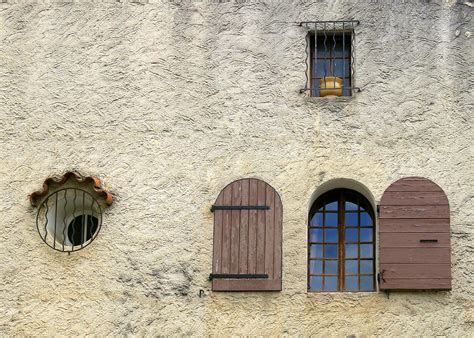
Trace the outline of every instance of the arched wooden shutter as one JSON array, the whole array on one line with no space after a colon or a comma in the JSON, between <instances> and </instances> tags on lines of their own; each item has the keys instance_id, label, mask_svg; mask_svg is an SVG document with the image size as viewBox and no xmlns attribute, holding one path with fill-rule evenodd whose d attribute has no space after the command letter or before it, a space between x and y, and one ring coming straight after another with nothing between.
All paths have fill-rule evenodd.
<instances>
[{"instance_id":1,"label":"arched wooden shutter","mask_svg":"<svg viewBox=\"0 0 474 338\"><path fill-rule=\"evenodd\" d=\"M242 179L233 182L223 189L211 209L214 213L213 264L212 274L210 276L213 291L281 291L282 257L282 205L280 197L270 185L263 181L256 179Z\"/></svg>"},{"instance_id":2,"label":"arched wooden shutter","mask_svg":"<svg viewBox=\"0 0 474 338\"><path fill-rule=\"evenodd\" d=\"M393 289L451 289L450 229L449 205L447 197L441 188L430 180L419 177L407 177L399 180L390 185L384 193L380 203L379 227L380 241L380 289L384 290Z\"/></svg>"}]
</instances>

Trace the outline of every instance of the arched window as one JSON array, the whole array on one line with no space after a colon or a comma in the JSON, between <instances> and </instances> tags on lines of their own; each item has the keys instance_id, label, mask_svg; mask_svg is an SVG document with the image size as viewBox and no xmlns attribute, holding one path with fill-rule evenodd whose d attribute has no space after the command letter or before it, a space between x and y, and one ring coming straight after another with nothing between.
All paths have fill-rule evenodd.
<instances>
[{"instance_id":1,"label":"arched window","mask_svg":"<svg viewBox=\"0 0 474 338\"><path fill-rule=\"evenodd\" d=\"M368 200L358 192L346 189L335 189L324 194L317 199L312 206L309 214L308 235L308 291L375 291L375 249L374 212Z\"/></svg>"}]
</instances>

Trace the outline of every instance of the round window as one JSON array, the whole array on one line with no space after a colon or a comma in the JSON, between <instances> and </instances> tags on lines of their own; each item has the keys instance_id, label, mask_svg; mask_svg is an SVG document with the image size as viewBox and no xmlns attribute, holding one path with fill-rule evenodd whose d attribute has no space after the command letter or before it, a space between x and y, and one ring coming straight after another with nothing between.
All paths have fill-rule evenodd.
<instances>
[{"instance_id":1,"label":"round window","mask_svg":"<svg viewBox=\"0 0 474 338\"><path fill-rule=\"evenodd\" d=\"M37 218L37 228L41 237L46 244L57 251L68 252L76 251L85 247L91 243L96 237L101 227L102 221L102 212L99 202L88 192L84 190L76 188L64 188L53 193L46 197L39 207Z\"/></svg>"}]
</instances>

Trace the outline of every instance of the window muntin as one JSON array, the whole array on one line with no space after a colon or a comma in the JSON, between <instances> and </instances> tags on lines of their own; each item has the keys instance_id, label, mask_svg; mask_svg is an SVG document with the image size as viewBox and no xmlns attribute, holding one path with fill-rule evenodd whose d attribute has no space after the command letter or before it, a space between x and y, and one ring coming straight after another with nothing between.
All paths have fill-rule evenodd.
<instances>
[{"instance_id":1,"label":"window muntin","mask_svg":"<svg viewBox=\"0 0 474 338\"><path fill-rule=\"evenodd\" d=\"M344 189L335 189L318 198L311 209L309 216L308 239L308 291L375 291L375 248L374 215L370 204L365 197L355 191Z\"/></svg>"}]
</instances>

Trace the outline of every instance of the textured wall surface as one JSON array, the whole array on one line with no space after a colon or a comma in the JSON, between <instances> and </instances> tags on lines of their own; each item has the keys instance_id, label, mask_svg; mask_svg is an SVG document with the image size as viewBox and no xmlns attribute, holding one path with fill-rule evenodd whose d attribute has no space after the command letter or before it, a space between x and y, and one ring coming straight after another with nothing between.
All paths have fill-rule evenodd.
<instances>
[{"instance_id":1,"label":"textured wall surface","mask_svg":"<svg viewBox=\"0 0 474 338\"><path fill-rule=\"evenodd\" d=\"M232 2L202 1L4 1L0 1L0 284L0 334L74 335L83 334L291 334L472 335L474 322L474 178L473 86L472 1L236 1ZM350 178L369 188L376 203L392 181L411 175L428 177L441 186L449 198L451 210L453 288L451 292L392 292L389 299L385 293L308 293L306 284L307 244L307 215L311 197L320 185L332 179ZM244 176L264 179L280 193L283 203L283 292L271 293L212 293L207 277L211 271L213 218L209 208L221 189L228 183ZM96 241L86 249L70 255L54 252L41 241L35 226L36 210L29 206L27 195L40 188L45 177L72 169L102 178L115 197L115 202L104 214L104 225ZM298 90L305 86L305 30L294 22L353 18L362 21L357 30L357 84L363 91L350 98L324 99L307 97Z\"/></svg>"}]
</instances>

